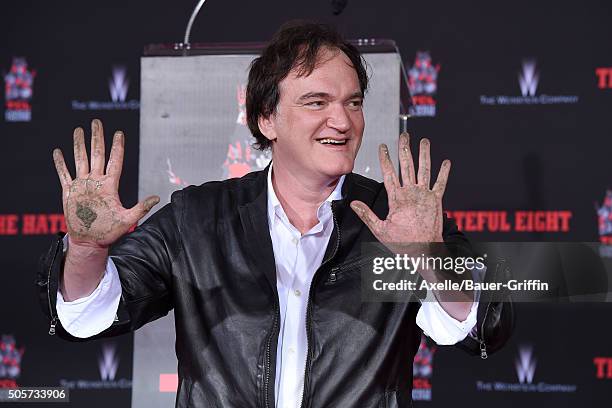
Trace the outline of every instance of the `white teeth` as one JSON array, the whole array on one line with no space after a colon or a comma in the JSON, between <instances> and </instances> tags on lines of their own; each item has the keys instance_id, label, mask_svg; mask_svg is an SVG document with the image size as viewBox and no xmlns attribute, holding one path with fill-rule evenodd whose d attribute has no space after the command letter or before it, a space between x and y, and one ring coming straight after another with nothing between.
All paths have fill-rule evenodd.
<instances>
[{"instance_id":1,"label":"white teeth","mask_svg":"<svg viewBox=\"0 0 612 408\"><path fill-rule=\"evenodd\" d=\"M346 142L346 140L337 140L331 139L327 138L329 139L322 139L318 141L322 144L329 144L344 145Z\"/></svg>"}]
</instances>

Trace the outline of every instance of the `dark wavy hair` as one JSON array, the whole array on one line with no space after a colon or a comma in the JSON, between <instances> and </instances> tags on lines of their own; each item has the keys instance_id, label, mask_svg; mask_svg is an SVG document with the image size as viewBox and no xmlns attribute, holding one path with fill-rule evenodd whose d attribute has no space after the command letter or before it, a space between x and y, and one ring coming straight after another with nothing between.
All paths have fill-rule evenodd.
<instances>
[{"instance_id":1,"label":"dark wavy hair","mask_svg":"<svg viewBox=\"0 0 612 408\"><path fill-rule=\"evenodd\" d=\"M336 30L327 25L301 21L292 21L282 25L260 56L253 61L250 68L246 93L246 104L247 124L256 141L253 146L261 151L270 147L271 143L260 131L257 120L261 117L269 118L275 111L280 98L279 84L294 68L299 76L309 76L315 68L319 52L322 47L340 50L349 58L357 74L361 90L364 95L367 89L368 81L365 62L356 47L344 40Z\"/></svg>"}]
</instances>

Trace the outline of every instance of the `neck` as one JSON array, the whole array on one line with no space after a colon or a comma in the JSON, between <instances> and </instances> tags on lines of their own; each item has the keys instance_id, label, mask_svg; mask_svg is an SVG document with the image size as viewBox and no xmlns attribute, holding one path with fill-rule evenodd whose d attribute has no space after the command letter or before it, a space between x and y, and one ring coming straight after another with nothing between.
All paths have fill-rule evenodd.
<instances>
[{"instance_id":1,"label":"neck","mask_svg":"<svg viewBox=\"0 0 612 408\"><path fill-rule=\"evenodd\" d=\"M297 175L289 170L280 163L273 161L272 174L272 183L275 193L279 200L291 224L303 234L307 232L318 223L317 210L320 205L334 190L340 178L317 178Z\"/></svg>"}]
</instances>

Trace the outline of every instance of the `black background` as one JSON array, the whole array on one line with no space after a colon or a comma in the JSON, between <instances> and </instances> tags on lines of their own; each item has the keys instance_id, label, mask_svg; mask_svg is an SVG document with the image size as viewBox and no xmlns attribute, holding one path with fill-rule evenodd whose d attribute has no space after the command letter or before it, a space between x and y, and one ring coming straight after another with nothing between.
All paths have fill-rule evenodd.
<instances>
[{"instance_id":1,"label":"black background","mask_svg":"<svg viewBox=\"0 0 612 408\"><path fill-rule=\"evenodd\" d=\"M417 50L429 51L435 64L440 64L435 118L410 118L409 129L414 136L431 138L435 168L447 157L454 163L443 206L450 210L572 210L569 233L471 233L472 240L531 240L599 241L594 203L601 203L607 188L612 187L612 89L598 89L596 67L612 67L612 5L607 1L413 2L394 0L350 1L342 14L333 17L330 1L268 1L208 0L192 30L193 43L267 41L283 21L297 17L332 23L348 38L387 38L396 40L407 68L412 66ZM128 99L139 99L140 57L146 44L181 42L194 1L24 1L2 3L0 14L0 72L7 73L15 56L23 56L35 72L31 122L7 122L0 118L0 214L62 213L60 188L50 155L54 147L62 148L72 169L71 137L74 126L88 127L94 116L103 119L108 144L115 128L126 131L126 156L119 194L127 207L137 202L139 111L73 111L71 100L110 101L107 82L113 65L126 65L130 82ZM453 348L439 348L435 362L433 402L418 404L442 406L462 405L534 406L553 401L557 406L608 406L612 379L595 378L594 356L612 356L610 304L521 305L517 331L507 348L484 362ZM48 246L51 236L0 236L0 334L11 334L24 349L19 386L57 386L60 378L99 380L97 365L101 342L70 344L47 334L48 325L39 309L33 283L37 258ZM514 368L518 344L532 343L538 362L534 381L578 384L576 395L475 392L475 380L518 382ZM580 96L577 105L480 106L480 95L521 95L517 78L524 58L535 58L540 75L538 94ZM73 391L71 406L129 406L130 391ZM132 335L114 339L121 353L117 378L131 378Z\"/></svg>"}]
</instances>

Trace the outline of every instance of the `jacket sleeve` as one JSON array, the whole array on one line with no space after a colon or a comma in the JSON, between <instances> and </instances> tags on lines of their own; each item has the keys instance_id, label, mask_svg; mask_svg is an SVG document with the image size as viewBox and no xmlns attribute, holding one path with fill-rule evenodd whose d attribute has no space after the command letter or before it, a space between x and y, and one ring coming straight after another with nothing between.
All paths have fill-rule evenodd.
<instances>
[{"instance_id":1,"label":"jacket sleeve","mask_svg":"<svg viewBox=\"0 0 612 408\"><path fill-rule=\"evenodd\" d=\"M62 238L64 233L57 234L48 252L41 257L35 282L38 291L40 304L49 320L49 335L57 333L60 337L73 341L81 341L119 335L135 330L147 323L166 315L173 307L172 291L173 269L174 263L180 253L182 246L179 228L182 216L182 191L173 193L171 202L152 215L141 225L115 243L110 250L110 256L118 271L121 284L121 297L115 320L111 326L97 335L83 339L72 336L61 326L56 309L57 295L64 259Z\"/></svg>"},{"instance_id":2,"label":"jacket sleeve","mask_svg":"<svg viewBox=\"0 0 612 408\"><path fill-rule=\"evenodd\" d=\"M506 343L513 333L516 317L511 297L509 292L493 295L488 291L482 291L480 297L478 307L476 325L464 340L456 344L456 346L473 355L480 355L484 360L490 354L498 350ZM457 228L456 223L445 215L444 220L444 230L443 234L445 242L457 256L479 256L473 248L466 236ZM486 272L484 276L484 282L490 282L507 281L507 277L510 272L508 265L502 260L489 257L486 263Z\"/></svg>"}]
</instances>

